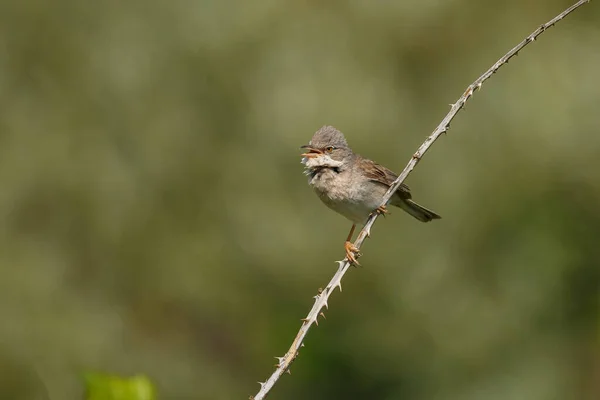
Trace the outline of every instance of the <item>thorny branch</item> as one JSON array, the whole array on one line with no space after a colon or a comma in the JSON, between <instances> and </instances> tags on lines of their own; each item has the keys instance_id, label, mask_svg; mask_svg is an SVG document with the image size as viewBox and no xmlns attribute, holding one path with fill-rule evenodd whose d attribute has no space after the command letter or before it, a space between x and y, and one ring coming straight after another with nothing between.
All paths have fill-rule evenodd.
<instances>
[{"instance_id":1,"label":"thorny branch","mask_svg":"<svg viewBox=\"0 0 600 400\"><path fill-rule=\"evenodd\" d=\"M539 27L511 50L503 56L467 88L457 101L451 105L451 109L429 137L423 143L414 154L407 165L383 197L382 205L386 205L392 195L400 186L435 141L450 129L450 123L473 95L475 91L481 89L482 84L521 50L536 39L540 35L576 9L590 0L580 0L552 19ZM339 268L324 290L320 288L318 294L314 297L315 303L306 318L302 318L302 325L288 352L283 357L275 357L277 360L276 369L266 382L259 382L261 387L256 396L251 396L250 400L263 400L281 376L285 373L291 373L289 367L298 355L300 348L304 346L304 339L313 323L318 326L318 316L324 317L323 308L327 309L329 297L337 286L342 291L341 279L352 264L345 259L339 262ZM370 234L370 230L380 213L373 213L359 234L354 244L358 249Z\"/></svg>"}]
</instances>

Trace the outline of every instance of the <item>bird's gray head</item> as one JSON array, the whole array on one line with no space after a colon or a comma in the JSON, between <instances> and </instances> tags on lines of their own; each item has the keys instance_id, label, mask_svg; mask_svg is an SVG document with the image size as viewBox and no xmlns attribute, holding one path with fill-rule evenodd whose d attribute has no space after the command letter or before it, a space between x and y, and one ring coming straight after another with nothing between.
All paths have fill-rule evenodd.
<instances>
[{"instance_id":1,"label":"bird's gray head","mask_svg":"<svg viewBox=\"0 0 600 400\"><path fill-rule=\"evenodd\" d=\"M349 148L343 133L332 126L324 126L316 131L308 145L312 148L323 149L329 146L332 146L340 148Z\"/></svg>"},{"instance_id":2,"label":"bird's gray head","mask_svg":"<svg viewBox=\"0 0 600 400\"><path fill-rule=\"evenodd\" d=\"M346 161L353 155L352 151L348 145L342 132L331 126L322 126L313 136L308 145L300 146L308 151L301 155L304 157L303 162L309 168L314 166L336 168L340 167L344 161Z\"/></svg>"}]
</instances>

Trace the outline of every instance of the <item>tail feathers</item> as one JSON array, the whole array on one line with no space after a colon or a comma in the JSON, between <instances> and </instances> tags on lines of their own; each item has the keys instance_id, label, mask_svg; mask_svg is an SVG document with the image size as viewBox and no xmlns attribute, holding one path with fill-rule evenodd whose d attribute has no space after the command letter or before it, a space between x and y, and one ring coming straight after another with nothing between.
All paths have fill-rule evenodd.
<instances>
[{"instance_id":1,"label":"tail feathers","mask_svg":"<svg viewBox=\"0 0 600 400\"><path fill-rule=\"evenodd\" d=\"M416 203L410 199L405 199L397 204L392 204L399 207L418 220L424 222L428 222L434 219L441 219L441 216L430 210Z\"/></svg>"}]
</instances>

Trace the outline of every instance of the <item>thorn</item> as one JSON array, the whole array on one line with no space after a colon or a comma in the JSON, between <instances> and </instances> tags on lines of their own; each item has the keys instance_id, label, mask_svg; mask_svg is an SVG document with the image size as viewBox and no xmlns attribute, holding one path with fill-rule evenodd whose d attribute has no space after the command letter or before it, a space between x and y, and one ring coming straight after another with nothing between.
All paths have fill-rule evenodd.
<instances>
[{"instance_id":1,"label":"thorn","mask_svg":"<svg viewBox=\"0 0 600 400\"><path fill-rule=\"evenodd\" d=\"M342 281L338 282L336 286L339 287L340 292L342 292L342 289L341 282Z\"/></svg>"},{"instance_id":2,"label":"thorn","mask_svg":"<svg viewBox=\"0 0 600 400\"><path fill-rule=\"evenodd\" d=\"M310 320L307 318L304 318L300 319L303 323L306 323Z\"/></svg>"},{"instance_id":3,"label":"thorn","mask_svg":"<svg viewBox=\"0 0 600 400\"><path fill-rule=\"evenodd\" d=\"M325 319L326 319L325 314L322 312L320 312L319 315L323 317Z\"/></svg>"},{"instance_id":4,"label":"thorn","mask_svg":"<svg viewBox=\"0 0 600 400\"><path fill-rule=\"evenodd\" d=\"M305 347L305 345L303 341L300 346L301 347Z\"/></svg>"},{"instance_id":5,"label":"thorn","mask_svg":"<svg viewBox=\"0 0 600 400\"><path fill-rule=\"evenodd\" d=\"M284 357L279 357L275 356L274 358L278 360L279 364L280 363L284 360Z\"/></svg>"},{"instance_id":6,"label":"thorn","mask_svg":"<svg viewBox=\"0 0 600 400\"><path fill-rule=\"evenodd\" d=\"M288 369L286 371L287 374L291 375L291 371L292 370Z\"/></svg>"},{"instance_id":7,"label":"thorn","mask_svg":"<svg viewBox=\"0 0 600 400\"><path fill-rule=\"evenodd\" d=\"M369 239L371 235L370 230L371 229L370 226L369 226L366 231L366 235Z\"/></svg>"},{"instance_id":8,"label":"thorn","mask_svg":"<svg viewBox=\"0 0 600 400\"><path fill-rule=\"evenodd\" d=\"M318 325L318 320L319 319L315 318L314 322L317 327Z\"/></svg>"},{"instance_id":9,"label":"thorn","mask_svg":"<svg viewBox=\"0 0 600 400\"><path fill-rule=\"evenodd\" d=\"M327 299L325 299L323 304L326 309L328 309L328 304Z\"/></svg>"},{"instance_id":10,"label":"thorn","mask_svg":"<svg viewBox=\"0 0 600 400\"><path fill-rule=\"evenodd\" d=\"M318 287L318 294L321 295L319 294L323 293L324 289L320 287L319 289Z\"/></svg>"},{"instance_id":11,"label":"thorn","mask_svg":"<svg viewBox=\"0 0 600 400\"><path fill-rule=\"evenodd\" d=\"M262 390L263 385L264 387L265 382L259 382L261 381L257 382L261 387Z\"/></svg>"}]
</instances>

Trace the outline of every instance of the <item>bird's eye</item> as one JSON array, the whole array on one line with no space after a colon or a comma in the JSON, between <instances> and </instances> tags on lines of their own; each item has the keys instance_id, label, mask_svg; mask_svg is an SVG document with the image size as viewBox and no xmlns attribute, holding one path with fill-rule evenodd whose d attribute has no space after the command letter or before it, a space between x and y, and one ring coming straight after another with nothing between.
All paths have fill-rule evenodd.
<instances>
[{"instance_id":1,"label":"bird's eye","mask_svg":"<svg viewBox=\"0 0 600 400\"><path fill-rule=\"evenodd\" d=\"M331 153L334 149L334 147L332 146L327 147L325 150L327 151L325 152Z\"/></svg>"}]
</instances>

